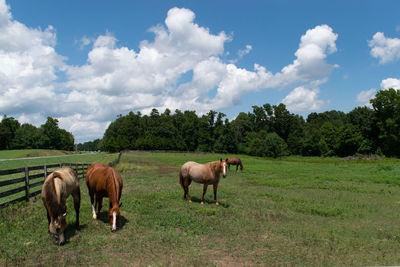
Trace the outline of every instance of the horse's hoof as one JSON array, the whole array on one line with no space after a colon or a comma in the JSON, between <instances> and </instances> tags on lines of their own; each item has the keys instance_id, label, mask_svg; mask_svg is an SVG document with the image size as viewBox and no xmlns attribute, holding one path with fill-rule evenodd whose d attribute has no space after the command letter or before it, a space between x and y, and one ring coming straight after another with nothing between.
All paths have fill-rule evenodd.
<instances>
[{"instance_id":1,"label":"horse's hoof","mask_svg":"<svg viewBox=\"0 0 400 267\"><path fill-rule=\"evenodd\" d=\"M93 215L93 219L97 220L95 219L97 219L97 216L95 215Z\"/></svg>"},{"instance_id":2,"label":"horse's hoof","mask_svg":"<svg viewBox=\"0 0 400 267\"><path fill-rule=\"evenodd\" d=\"M190 203L193 201L189 200L187 201Z\"/></svg>"},{"instance_id":3,"label":"horse's hoof","mask_svg":"<svg viewBox=\"0 0 400 267\"><path fill-rule=\"evenodd\" d=\"M217 207L219 204L217 201L216 203Z\"/></svg>"},{"instance_id":4,"label":"horse's hoof","mask_svg":"<svg viewBox=\"0 0 400 267\"><path fill-rule=\"evenodd\" d=\"M200 204L203 205L204 203L202 200Z\"/></svg>"}]
</instances>

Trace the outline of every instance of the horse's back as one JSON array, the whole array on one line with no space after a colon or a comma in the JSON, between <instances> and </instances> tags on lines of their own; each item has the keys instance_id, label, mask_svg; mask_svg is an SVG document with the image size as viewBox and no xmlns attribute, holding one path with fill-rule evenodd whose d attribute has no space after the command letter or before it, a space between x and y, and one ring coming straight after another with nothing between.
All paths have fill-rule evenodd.
<instances>
[{"instance_id":1,"label":"horse's back","mask_svg":"<svg viewBox=\"0 0 400 267\"><path fill-rule=\"evenodd\" d=\"M89 166L89 167L86 174L86 182L88 186L89 187L94 189L97 191L106 190L107 184L109 184L109 179L115 179L119 186L119 188L122 188L123 184L122 178L118 172L113 168L107 165L98 163L96 163Z\"/></svg>"},{"instance_id":2,"label":"horse's back","mask_svg":"<svg viewBox=\"0 0 400 267\"><path fill-rule=\"evenodd\" d=\"M70 195L78 190L80 190L79 185L79 181L75 171L70 168L61 168L56 170L46 177L43 188L54 188L57 195L63 198L67 198ZM54 187L48 187L47 184L54 182ZM46 194L45 190L42 190L42 198L45 198L45 194Z\"/></svg>"},{"instance_id":3,"label":"horse's back","mask_svg":"<svg viewBox=\"0 0 400 267\"><path fill-rule=\"evenodd\" d=\"M200 164L193 161L188 161L190 162L186 162L181 168L181 175L182 173L183 177L187 177L194 181L199 183L203 183L204 182L204 178L207 173L207 169L205 165L204 164Z\"/></svg>"}]
</instances>

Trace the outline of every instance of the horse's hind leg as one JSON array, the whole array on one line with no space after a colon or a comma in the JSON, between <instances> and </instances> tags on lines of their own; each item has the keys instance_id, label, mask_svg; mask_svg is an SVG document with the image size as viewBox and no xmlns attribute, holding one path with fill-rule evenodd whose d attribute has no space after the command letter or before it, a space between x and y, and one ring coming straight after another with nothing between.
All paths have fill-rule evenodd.
<instances>
[{"instance_id":1,"label":"horse's hind leg","mask_svg":"<svg viewBox=\"0 0 400 267\"><path fill-rule=\"evenodd\" d=\"M91 190L89 190L90 199L91 203L92 211L92 215L93 219L96 219L97 217L96 213L97 199L95 204L94 202L95 202L94 196L94 192Z\"/></svg>"},{"instance_id":2,"label":"horse's hind leg","mask_svg":"<svg viewBox=\"0 0 400 267\"><path fill-rule=\"evenodd\" d=\"M188 178L184 180L184 184L183 185L185 193L184 192L184 197L190 202L191 202L191 198L189 194L189 186L191 182L192 181Z\"/></svg>"},{"instance_id":3,"label":"horse's hind leg","mask_svg":"<svg viewBox=\"0 0 400 267\"><path fill-rule=\"evenodd\" d=\"M204 197L206 193L208 185L206 184L204 184L203 187L203 192L201 200L201 204L204 204Z\"/></svg>"},{"instance_id":4,"label":"horse's hind leg","mask_svg":"<svg viewBox=\"0 0 400 267\"><path fill-rule=\"evenodd\" d=\"M216 205L220 205L219 204L217 200L217 190L218 184L213 184L214 197L214 201Z\"/></svg>"},{"instance_id":5,"label":"horse's hind leg","mask_svg":"<svg viewBox=\"0 0 400 267\"><path fill-rule=\"evenodd\" d=\"M76 214L76 229L80 228L79 227L79 219L80 203L81 197L80 193L80 189L78 188L74 194L73 196L74 200L74 206Z\"/></svg>"}]
</instances>

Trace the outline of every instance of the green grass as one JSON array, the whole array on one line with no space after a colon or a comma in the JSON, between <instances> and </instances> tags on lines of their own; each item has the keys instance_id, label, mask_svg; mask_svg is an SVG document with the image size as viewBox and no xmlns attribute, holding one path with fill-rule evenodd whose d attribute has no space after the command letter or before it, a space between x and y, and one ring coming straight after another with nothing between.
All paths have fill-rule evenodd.
<instances>
[{"instance_id":1,"label":"green grass","mask_svg":"<svg viewBox=\"0 0 400 267\"><path fill-rule=\"evenodd\" d=\"M337 158L326 159L289 157L278 160L241 156L244 166L244 172L229 171L227 178L221 180L218 190L219 207L212 203L212 187L208 188L205 205L200 205L202 185L192 183L190 190L193 202L189 203L183 200L183 191L178 182L179 167L190 159L201 163L227 157L219 154L157 153L125 153L117 167L124 180L121 214L123 227L115 233L110 232L104 209L97 222L92 219L86 185L81 181L82 200L81 205L81 229L75 232L72 199L68 200L68 215L67 244L62 247L55 246L47 231L45 210L40 200L33 200L28 205L18 204L0 211L0 265L89 265L182 265L205 266L248 265L277 265L326 266L398 265L400 261L400 216L398 211L400 206L400 160L386 159L378 161L348 161Z\"/></svg>"},{"instance_id":2,"label":"green grass","mask_svg":"<svg viewBox=\"0 0 400 267\"><path fill-rule=\"evenodd\" d=\"M60 156L64 155L77 154L77 152L66 151L56 150L36 149L23 149L19 150L0 150L0 159L10 159L21 158L32 157L51 156Z\"/></svg>"}]
</instances>

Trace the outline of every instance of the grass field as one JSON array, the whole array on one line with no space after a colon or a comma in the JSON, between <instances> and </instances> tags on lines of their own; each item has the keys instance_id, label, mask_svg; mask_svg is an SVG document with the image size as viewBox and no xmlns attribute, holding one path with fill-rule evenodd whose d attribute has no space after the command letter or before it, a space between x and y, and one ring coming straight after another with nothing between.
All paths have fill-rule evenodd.
<instances>
[{"instance_id":1,"label":"grass field","mask_svg":"<svg viewBox=\"0 0 400 267\"><path fill-rule=\"evenodd\" d=\"M179 184L178 177L179 166L189 160L204 162L220 159L220 155L213 154L155 153L135 152L123 154L117 168L124 180L121 213L121 229L113 233L110 232L104 208L97 221L92 219L89 199L86 186L82 180L81 227L77 232L74 228L74 211L71 198L68 202L67 231L67 243L61 247L54 245L51 237L47 235L47 221L44 207L40 200L33 200L28 205L18 204L0 211L0 265L97 265L178 265L209 266L298 265L302 266L317 265L329 266L396 265L400 264L400 214L400 161L391 159L375 161L347 161L340 159L300 158L286 158L275 160L243 156L244 172L229 172L226 179L221 180L218 190L219 207L212 202L212 187L208 188L205 205L200 205L202 185L192 183L190 190L193 202L189 203L183 200L183 191Z\"/></svg>"}]
</instances>

